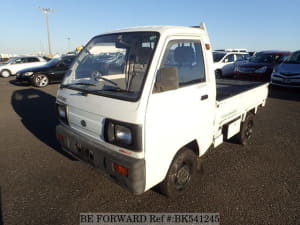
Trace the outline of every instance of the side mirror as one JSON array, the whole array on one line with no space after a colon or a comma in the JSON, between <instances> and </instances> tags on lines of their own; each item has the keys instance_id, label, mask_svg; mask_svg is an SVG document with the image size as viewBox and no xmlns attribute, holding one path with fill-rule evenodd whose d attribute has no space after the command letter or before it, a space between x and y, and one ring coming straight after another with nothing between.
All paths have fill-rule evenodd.
<instances>
[{"instance_id":1,"label":"side mirror","mask_svg":"<svg viewBox=\"0 0 300 225\"><path fill-rule=\"evenodd\" d=\"M225 60L224 58L224 63L227 63L229 61L227 57Z\"/></svg>"},{"instance_id":2,"label":"side mirror","mask_svg":"<svg viewBox=\"0 0 300 225\"><path fill-rule=\"evenodd\" d=\"M178 89L179 87L179 82L178 69L175 67L166 67L159 69L159 70L157 74L155 86L153 92L156 93L172 90Z\"/></svg>"}]
</instances>

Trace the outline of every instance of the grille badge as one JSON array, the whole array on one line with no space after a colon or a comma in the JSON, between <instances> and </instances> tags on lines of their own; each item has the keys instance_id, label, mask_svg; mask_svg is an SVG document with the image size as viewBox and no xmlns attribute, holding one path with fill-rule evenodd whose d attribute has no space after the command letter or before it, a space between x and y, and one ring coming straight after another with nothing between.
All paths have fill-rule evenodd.
<instances>
[{"instance_id":1,"label":"grille badge","mask_svg":"<svg viewBox=\"0 0 300 225\"><path fill-rule=\"evenodd\" d=\"M84 120L80 120L82 121L80 122L83 127L86 127L86 122Z\"/></svg>"}]
</instances>

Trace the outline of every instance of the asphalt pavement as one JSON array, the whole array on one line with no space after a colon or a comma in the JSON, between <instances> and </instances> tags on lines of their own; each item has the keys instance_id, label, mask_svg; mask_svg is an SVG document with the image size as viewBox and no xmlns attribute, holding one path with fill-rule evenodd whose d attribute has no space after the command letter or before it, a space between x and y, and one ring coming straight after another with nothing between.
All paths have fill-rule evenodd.
<instances>
[{"instance_id":1,"label":"asphalt pavement","mask_svg":"<svg viewBox=\"0 0 300 225\"><path fill-rule=\"evenodd\" d=\"M232 143L225 143L215 149L211 149L204 157L203 173L198 174L188 191L182 196L175 199L166 197L152 190L138 196L133 195L114 183L90 166L74 159L61 151L55 137L55 127L57 123L54 106L57 84L48 86L40 89L16 84L12 77L7 79L0 78L0 225L52 225L57 224L74 225L79 224L79 213L84 212L176 212L180 213L189 212L216 212L220 213L222 225L243 224L247 225L264 224L293 225L300 224L300 111L300 91L279 88L271 89L266 107L260 110L256 116L254 136L247 147Z\"/></svg>"}]
</instances>

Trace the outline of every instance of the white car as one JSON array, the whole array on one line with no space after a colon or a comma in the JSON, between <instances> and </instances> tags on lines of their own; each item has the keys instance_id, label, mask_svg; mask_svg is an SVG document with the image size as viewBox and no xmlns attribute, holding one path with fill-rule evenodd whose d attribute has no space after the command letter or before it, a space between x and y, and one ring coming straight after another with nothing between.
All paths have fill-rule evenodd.
<instances>
[{"instance_id":1,"label":"white car","mask_svg":"<svg viewBox=\"0 0 300 225\"><path fill-rule=\"evenodd\" d=\"M0 74L1 76L6 78L12 75L14 75L20 70L32 67L43 65L47 63L47 62L44 58L35 56L23 56L21 57L14 57L5 62L1 64L0 65Z\"/></svg>"},{"instance_id":2,"label":"white car","mask_svg":"<svg viewBox=\"0 0 300 225\"><path fill-rule=\"evenodd\" d=\"M214 68L217 79L218 78L232 75L234 67L234 63L237 61L241 61L246 60L250 57L248 53L246 52L233 52L219 51L215 51L213 52Z\"/></svg>"}]
</instances>

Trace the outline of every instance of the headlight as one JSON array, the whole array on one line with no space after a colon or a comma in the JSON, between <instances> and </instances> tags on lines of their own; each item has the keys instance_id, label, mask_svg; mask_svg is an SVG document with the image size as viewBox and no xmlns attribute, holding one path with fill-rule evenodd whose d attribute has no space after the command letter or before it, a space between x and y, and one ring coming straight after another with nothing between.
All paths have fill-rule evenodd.
<instances>
[{"instance_id":1,"label":"headlight","mask_svg":"<svg viewBox=\"0 0 300 225\"><path fill-rule=\"evenodd\" d=\"M109 143L129 149L136 151L141 151L142 146L141 142L141 138L142 130L140 126L134 124L130 124L118 121L107 119L105 123L104 130L104 137L105 141L109 142Z\"/></svg>"},{"instance_id":2,"label":"headlight","mask_svg":"<svg viewBox=\"0 0 300 225\"><path fill-rule=\"evenodd\" d=\"M24 75L26 76L30 76L34 73L32 72L25 72Z\"/></svg>"},{"instance_id":3,"label":"headlight","mask_svg":"<svg viewBox=\"0 0 300 225\"><path fill-rule=\"evenodd\" d=\"M115 125L115 138L117 142L122 143L126 145L128 145L132 144L132 133L130 129L126 127L119 125Z\"/></svg>"},{"instance_id":4,"label":"headlight","mask_svg":"<svg viewBox=\"0 0 300 225\"><path fill-rule=\"evenodd\" d=\"M66 105L62 104L58 104L58 103L56 104L57 110L57 115L60 121L61 121L68 125L67 110L67 109Z\"/></svg>"},{"instance_id":5,"label":"headlight","mask_svg":"<svg viewBox=\"0 0 300 225\"><path fill-rule=\"evenodd\" d=\"M254 71L258 73L263 73L267 70L267 66L264 66L256 70Z\"/></svg>"}]
</instances>

